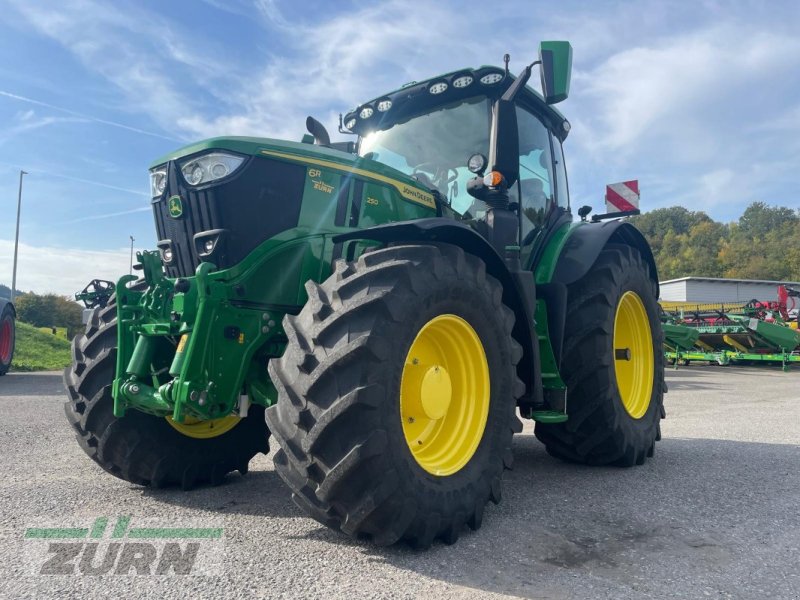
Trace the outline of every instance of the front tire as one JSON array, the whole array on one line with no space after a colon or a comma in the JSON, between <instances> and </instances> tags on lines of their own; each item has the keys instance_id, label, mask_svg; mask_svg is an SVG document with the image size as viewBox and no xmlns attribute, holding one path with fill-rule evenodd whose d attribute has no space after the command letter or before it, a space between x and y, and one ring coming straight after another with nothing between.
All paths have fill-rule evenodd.
<instances>
[{"instance_id":1,"label":"front tire","mask_svg":"<svg viewBox=\"0 0 800 600\"><path fill-rule=\"evenodd\" d=\"M68 394L65 410L66 416L76 435L78 443L87 455L107 472L126 481L144 486L161 487L177 485L186 490L202 483L220 484L227 473L236 470L243 474L247 473L249 461L259 452L268 453L268 433L264 418L264 406L251 405L248 416L220 435L214 435L202 426L182 425L185 435L166 419L131 409L121 418L114 417L111 387L115 375L117 343L116 307L112 299L107 307L95 309L87 325L86 333L75 337L72 343L73 363L65 370L64 381ZM225 417L218 420L223 427L228 427Z\"/></svg>"},{"instance_id":2,"label":"front tire","mask_svg":"<svg viewBox=\"0 0 800 600\"><path fill-rule=\"evenodd\" d=\"M13 309L10 304L6 304L0 312L0 376L5 375L10 369L13 357L15 346L15 318Z\"/></svg>"},{"instance_id":3,"label":"front tire","mask_svg":"<svg viewBox=\"0 0 800 600\"><path fill-rule=\"evenodd\" d=\"M637 250L625 245L609 245L601 253L589 273L568 288L567 320L561 370L568 388L567 409L569 420L558 424L536 423L535 433L551 455L568 461L594 465L632 466L641 464L654 453L655 442L660 439L660 420L663 416L664 372L663 336L660 323L655 284L647 264Z\"/></svg>"},{"instance_id":4,"label":"front tire","mask_svg":"<svg viewBox=\"0 0 800 600\"><path fill-rule=\"evenodd\" d=\"M387 546L403 539L416 547L427 548L437 538L453 544L465 525L478 529L487 500L501 501L501 473L512 464L512 434L522 429L515 413L515 399L524 391L515 370L522 348L510 337L515 316L502 302L502 287L486 273L483 262L454 246L444 244L396 246L367 253L353 263L338 262L333 275L321 285L307 283L309 301L297 317L286 316L283 324L290 341L282 358L270 361L269 371L279 393L278 403L267 410L267 422L280 447L274 458L276 469L292 490L296 503L318 521L332 528Z\"/></svg>"}]
</instances>

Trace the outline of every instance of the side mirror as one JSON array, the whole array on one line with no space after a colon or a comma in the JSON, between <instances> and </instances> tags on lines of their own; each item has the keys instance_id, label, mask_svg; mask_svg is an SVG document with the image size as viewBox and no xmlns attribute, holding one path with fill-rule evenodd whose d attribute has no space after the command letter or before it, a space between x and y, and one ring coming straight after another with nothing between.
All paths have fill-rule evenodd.
<instances>
[{"instance_id":1,"label":"side mirror","mask_svg":"<svg viewBox=\"0 0 800 600\"><path fill-rule=\"evenodd\" d=\"M544 98L547 104L553 104L563 101L568 97L571 77L572 51L571 43L565 41L542 41L539 47L540 70L542 87Z\"/></svg>"}]
</instances>

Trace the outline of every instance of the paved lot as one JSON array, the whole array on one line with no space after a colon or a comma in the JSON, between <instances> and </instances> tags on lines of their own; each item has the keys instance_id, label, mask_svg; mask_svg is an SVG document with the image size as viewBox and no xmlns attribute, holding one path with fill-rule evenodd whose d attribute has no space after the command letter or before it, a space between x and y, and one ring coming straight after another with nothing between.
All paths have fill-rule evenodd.
<instances>
[{"instance_id":1,"label":"paved lot","mask_svg":"<svg viewBox=\"0 0 800 600\"><path fill-rule=\"evenodd\" d=\"M415 552L403 546L384 549L358 544L307 519L295 508L267 456L252 462L249 476L230 475L223 486L188 492L143 490L102 472L79 450L63 417L61 380L58 374L13 374L0 379L0 457L5 467L0 483L0 597L128 597L135 593L152 597L351 597L493 597L578 598L677 597L796 598L800 596L800 516L797 509L800 496L800 371L789 373L764 369L693 367L668 372L667 418L655 458L642 467L627 470L570 466L550 458L528 430L515 441L516 468L506 476L504 502L488 508L481 531L464 534L456 546L435 545L429 552ZM31 551L45 542L24 539L25 527L87 527L99 516L131 515L133 520L157 519L171 527L189 522L224 528L223 542L200 547L221 552L217 575L174 576L45 576L35 574L42 564Z\"/></svg>"}]
</instances>

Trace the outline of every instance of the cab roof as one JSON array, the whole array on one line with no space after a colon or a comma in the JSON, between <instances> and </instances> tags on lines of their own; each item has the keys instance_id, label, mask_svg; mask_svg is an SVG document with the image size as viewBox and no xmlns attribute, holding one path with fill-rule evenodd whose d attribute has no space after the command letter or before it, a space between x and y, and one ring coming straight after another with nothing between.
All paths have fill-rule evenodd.
<instances>
[{"instance_id":1,"label":"cab roof","mask_svg":"<svg viewBox=\"0 0 800 600\"><path fill-rule=\"evenodd\" d=\"M346 129L362 135L372 130L384 128L440 106L450 104L459 100L484 96L495 100L515 81L516 77L499 67L486 65L476 68L464 68L418 82L411 82L393 91L375 98L358 106L347 113L343 119L343 124ZM569 123L562 113L552 106L547 104L540 93L526 85L515 102L541 115L556 136L563 141L568 135Z\"/></svg>"}]
</instances>

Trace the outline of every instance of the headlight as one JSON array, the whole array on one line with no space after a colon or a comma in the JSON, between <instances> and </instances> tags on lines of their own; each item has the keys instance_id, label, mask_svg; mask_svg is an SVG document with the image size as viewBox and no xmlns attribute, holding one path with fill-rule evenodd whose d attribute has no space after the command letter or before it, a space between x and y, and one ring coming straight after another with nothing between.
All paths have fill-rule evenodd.
<instances>
[{"instance_id":1,"label":"headlight","mask_svg":"<svg viewBox=\"0 0 800 600\"><path fill-rule=\"evenodd\" d=\"M198 185L211 182L225 177L229 175L239 168L244 161L244 157L222 152L213 152L201 156L178 162L178 165L186 181L191 185Z\"/></svg>"},{"instance_id":2,"label":"headlight","mask_svg":"<svg viewBox=\"0 0 800 600\"><path fill-rule=\"evenodd\" d=\"M480 78L480 83L486 85L492 85L497 83L501 81L504 77L502 73L493 72L487 74Z\"/></svg>"},{"instance_id":3,"label":"headlight","mask_svg":"<svg viewBox=\"0 0 800 600\"><path fill-rule=\"evenodd\" d=\"M453 80L453 86L456 88L463 88L467 87L472 84L474 78L470 75L463 75Z\"/></svg>"},{"instance_id":4,"label":"headlight","mask_svg":"<svg viewBox=\"0 0 800 600\"><path fill-rule=\"evenodd\" d=\"M167 181L167 167L159 167L150 171L151 194L153 198L159 197L165 192Z\"/></svg>"}]
</instances>

